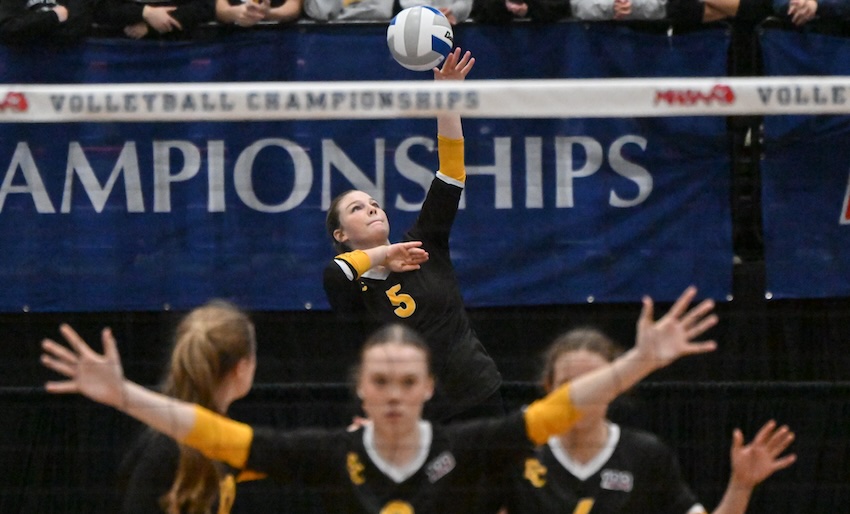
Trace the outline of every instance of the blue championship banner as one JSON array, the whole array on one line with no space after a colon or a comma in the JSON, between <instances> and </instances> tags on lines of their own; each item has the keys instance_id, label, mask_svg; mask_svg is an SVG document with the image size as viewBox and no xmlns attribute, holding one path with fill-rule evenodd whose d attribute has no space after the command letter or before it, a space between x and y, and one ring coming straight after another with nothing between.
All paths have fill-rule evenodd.
<instances>
[{"instance_id":1,"label":"blue championship banner","mask_svg":"<svg viewBox=\"0 0 850 514\"><path fill-rule=\"evenodd\" d=\"M370 192L388 210L394 240L413 222L437 165L435 121L430 119L75 123L0 124L0 284L0 311L80 311L186 309L213 297L228 298L251 310L328 309L321 284L323 267L334 255L323 223L331 197L352 187ZM570 119L467 119L464 123L469 178L451 242L463 293L471 307L569 303L636 301L646 293L661 301L674 299L689 283L699 286L702 295L724 300L731 292L730 166L724 117ZM0 48L0 81L6 84L115 83L397 80L431 80L431 72L410 72L392 61L386 46L385 25L303 26L290 30L252 31L194 43L94 40L73 48ZM729 31L713 29L671 36L637 32L625 27L564 23L502 27L462 25L454 31L457 45L472 50L478 61L469 80L514 78L717 77L725 74ZM146 98L97 102L84 89L49 97L52 104L94 113L104 110L137 108ZM227 94L200 97L163 95L160 106L188 113L229 109ZM269 94L250 99L258 109L311 109L309 102ZM713 91L670 91L665 98L711 102ZM340 101L369 102L373 99L351 95Z\"/></svg>"},{"instance_id":2,"label":"blue championship banner","mask_svg":"<svg viewBox=\"0 0 850 514\"><path fill-rule=\"evenodd\" d=\"M764 158L761 163L763 192L762 196L764 223L767 288L774 298L818 298L850 296L850 166L850 116L798 116L766 116L764 124ZM850 42L845 38L778 30L764 30L761 40L767 76L843 76L850 75ZM763 97L774 103L817 103L850 104L850 88L835 86L818 88L765 91Z\"/></svg>"}]
</instances>

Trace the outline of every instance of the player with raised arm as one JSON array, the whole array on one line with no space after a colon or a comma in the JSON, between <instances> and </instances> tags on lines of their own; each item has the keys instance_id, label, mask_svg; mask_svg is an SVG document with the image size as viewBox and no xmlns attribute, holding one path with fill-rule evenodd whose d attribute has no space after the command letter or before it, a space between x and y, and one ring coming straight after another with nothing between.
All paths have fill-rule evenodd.
<instances>
[{"instance_id":1,"label":"player with raised arm","mask_svg":"<svg viewBox=\"0 0 850 514\"><path fill-rule=\"evenodd\" d=\"M59 327L70 348L49 339L43 340L42 364L67 378L45 384L50 393L78 393L125 413L209 457L221 461L238 470L253 470L283 481L297 480L315 488L335 513L468 513L478 502L478 485L485 473L511 465L519 456L574 425L583 416L589 415L652 372L666 366L681 357L715 350L716 343L692 341L718 322L709 299L688 310L696 291L689 287L662 318L654 320L652 299L644 299L634 348L612 362L563 385L521 411L493 419L482 419L441 426L422 419L422 407L434 392L434 379L429 370L429 348L415 331L396 323L380 329L363 345L355 386L370 422L352 431L311 429L286 431L258 428L232 420L203 407L152 391L124 378L115 339L109 329L102 330L103 354L97 354L68 324Z\"/></svg>"},{"instance_id":2,"label":"player with raised arm","mask_svg":"<svg viewBox=\"0 0 850 514\"><path fill-rule=\"evenodd\" d=\"M378 202L366 192L354 189L338 195L331 204L327 215L326 228L338 254L324 270L324 288L331 307L344 320L364 320L375 325L397 322L410 326L423 335L431 350L433 368L437 379L437 391L426 412L427 419L444 422L457 419L504 414L500 389L501 375L479 339L467 314L450 255L449 240L466 178L465 169L463 129L460 114L448 113L439 116L437 122L439 166L414 225L403 235L403 242L420 242L428 260L420 260L418 269L399 273L386 267L383 253L395 247L389 243L390 226L386 213ZM441 68L434 68L435 80L464 80L476 62L469 52L456 47L447 57Z\"/></svg>"}]
</instances>

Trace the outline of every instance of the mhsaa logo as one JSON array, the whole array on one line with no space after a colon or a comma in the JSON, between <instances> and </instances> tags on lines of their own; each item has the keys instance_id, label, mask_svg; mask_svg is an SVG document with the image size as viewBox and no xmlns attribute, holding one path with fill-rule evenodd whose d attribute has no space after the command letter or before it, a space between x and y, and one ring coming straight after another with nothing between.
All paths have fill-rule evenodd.
<instances>
[{"instance_id":1,"label":"mhsaa logo","mask_svg":"<svg viewBox=\"0 0 850 514\"><path fill-rule=\"evenodd\" d=\"M707 92L695 90L676 90L672 89L668 90L660 90L656 91L654 103L657 105L661 103L665 103L669 105L681 105L688 106L700 103L708 105L715 103L722 105L729 105L735 103L735 94L732 88L727 85L718 84L713 87Z\"/></svg>"},{"instance_id":2,"label":"mhsaa logo","mask_svg":"<svg viewBox=\"0 0 850 514\"><path fill-rule=\"evenodd\" d=\"M848 184L844 196L842 211L839 220L841 225L845 225L850 224L850 174L848 174Z\"/></svg>"},{"instance_id":3,"label":"mhsaa logo","mask_svg":"<svg viewBox=\"0 0 850 514\"><path fill-rule=\"evenodd\" d=\"M8 109L13 111L22 112L26 111L28 107L28 103L25 94L18 92L7 92L2 101L0 101L0 112L4 112Z\"/></svg>"}]
</instances>

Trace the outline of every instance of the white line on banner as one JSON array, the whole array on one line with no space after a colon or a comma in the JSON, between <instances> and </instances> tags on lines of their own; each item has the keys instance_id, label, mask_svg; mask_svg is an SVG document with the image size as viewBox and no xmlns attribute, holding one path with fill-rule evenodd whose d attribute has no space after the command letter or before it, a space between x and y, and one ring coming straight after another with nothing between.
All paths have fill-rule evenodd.
<instances>
[{"instance_id":1,"label":"white line on banner","mask_svg":"<svg viewBox=\"0 0 850 514\"><path fill-rule=\"evenodd\" d=\"M509 80L350 82L87 84L47 85L0 85L0 122L149 122L424 118L452 110L470 118L587 118L812 114L850 114L850 77L838 76L820 77L755 77Z\"/></svg>"}]
</instances>

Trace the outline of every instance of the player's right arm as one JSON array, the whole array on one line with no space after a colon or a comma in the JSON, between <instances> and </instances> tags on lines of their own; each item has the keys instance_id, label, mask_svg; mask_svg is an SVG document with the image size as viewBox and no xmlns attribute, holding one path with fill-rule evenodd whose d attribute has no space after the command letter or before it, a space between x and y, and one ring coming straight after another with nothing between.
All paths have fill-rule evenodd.
<instances>
[{"instance_id":1,"label":"player's right arm","mask_svg":"<svg viewBox=\"0 0 850 514\"><path fill-rule=\"evenodd\" d=\"M732 473L724 495L712 514L745 514L751 496L755 487L777 471L787 468L796 461L796 454L782 455L793 442L795 435L787 425L778 426L774 420L770 420L762 426L753 440L744 446L744 437L740 429L735 429L730 454L732 466Z\"/></svg>"},{"instance_id":2,"label":"player's right arm","mask_svg":"<svg viewBox=\"0 0 850 514\"><path fill-rule=\"evenodd\" d=\"M334 261L349 281L354 281L371 269L382 266L387 268L394 272L402 272L415 270L420 268L420 264L428 260L428 253L422 247L422 241L407 241L403 242L380 246L364 250L356 250L341 254L335 257Z\"/></svg>"}]
</instances>

